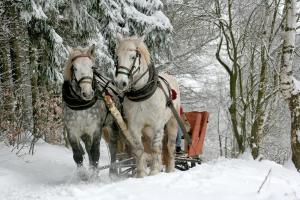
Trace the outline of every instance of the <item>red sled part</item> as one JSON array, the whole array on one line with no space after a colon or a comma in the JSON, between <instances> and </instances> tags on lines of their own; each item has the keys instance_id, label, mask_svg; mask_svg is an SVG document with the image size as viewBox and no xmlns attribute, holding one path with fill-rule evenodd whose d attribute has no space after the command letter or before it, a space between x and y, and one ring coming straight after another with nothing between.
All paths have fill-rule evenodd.
<instances>
[{"instance_id":1,"label":"red sled part","mask_svg":"<svg viewBox=\"0 0 300 200\"><path fill-rule=\"evenodd\" d=\"M208 123L209 113L205 111L201 112L194 111L192 112L186 112L185 114L189 122L191 127L190 134L191 143L189 146L186 141L185 150L187 153L188 151L188 156L191 157L197 157L201 154L203 153L204 141L206 133L207 125Z\"/></svg>"}]
</instances>

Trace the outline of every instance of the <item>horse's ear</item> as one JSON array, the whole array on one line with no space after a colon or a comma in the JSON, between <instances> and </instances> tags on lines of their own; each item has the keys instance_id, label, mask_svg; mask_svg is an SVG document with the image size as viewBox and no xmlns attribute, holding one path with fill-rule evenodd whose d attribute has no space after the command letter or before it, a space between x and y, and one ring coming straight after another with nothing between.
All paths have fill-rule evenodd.
<instances>
[{"instance_id":1,"label":"horse's ear","mask_svg":"<svg viewBox=\"0 0 300 200\"><path fill-rule=\"evenodd\" d=\"M123 35L119 33L117 33L116 37L118 42L119 42L123 39Z\"/></svg>"},{"instance_id":2,"label":"horse's ear","mask_svg":"<svg viewBox=\"0 0 300 200\"><path fill-rule=\"evenodd\" d=\"M89 48L88 53L90 56L95 57L95 44L94 44Z\"/></svg>"},{"instance_id":3,"label":"horse's ear","mask_svg":"<svg viewBox=\"0 0 300 200\"><path fill-rule=\"evenodd\" d=\"M66 48L69 54L71 54L73 52L73 48L67 45Z\"/></svg>"}]
</instances>

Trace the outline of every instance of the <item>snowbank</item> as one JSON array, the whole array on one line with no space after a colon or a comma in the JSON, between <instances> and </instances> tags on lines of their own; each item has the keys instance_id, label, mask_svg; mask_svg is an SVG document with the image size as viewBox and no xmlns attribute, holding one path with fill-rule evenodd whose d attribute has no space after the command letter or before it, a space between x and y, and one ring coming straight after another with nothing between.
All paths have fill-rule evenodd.
<instances>
[{"instance_id":1,"label":"snowbank","mask_svg":"<svg viewBox=\"0 0 300 200\"><path fill-rule=\"evenodd\" d=\"M9 151L11 150L3 144L0 144L0 199L5 200L28 199L32 200L39 199L50 199L61 200L78 199L82 200L87 199L91 200L95 199L114 200L112 199L145 200L161 199L182 200L191 199L220 200L256 200L293 200L300 199L300 174L293 170L287 169L271 161L264 161L260 162L248 160L236 159L225 159L221 158L198 166L188 171L184 172L177 171L170 174L162 173L158 175L140 179L132 178L116 182L111 182L108 177L106 172L99 175L99 180L91 182L85 182L79 181L76 175L71 151L65 148L51 145L43 143L36 146L36 154L32 156L27 155L19 157ZM108 157L106 145L102 143L102 156L100 165L104 165L108 163ZM261 190L259 194L257 191L271 168L271 172Z\"/></svg>"}]
</instances>

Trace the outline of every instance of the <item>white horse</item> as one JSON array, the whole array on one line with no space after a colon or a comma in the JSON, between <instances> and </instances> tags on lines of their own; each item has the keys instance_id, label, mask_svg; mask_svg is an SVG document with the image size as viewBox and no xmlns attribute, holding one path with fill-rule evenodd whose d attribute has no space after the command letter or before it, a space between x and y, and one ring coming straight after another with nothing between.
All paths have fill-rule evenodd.
<instances>
[{"instance_id":1,"label":"white horse","mask_svg":"<svg viewBox=\"0 0 300 200\"><path fill-rule=\"evenodd\" d=\"M124 92L125 96L123 104L125 118L127 121L129 131L133 138L135 143L133 150L137 163L137 177L142 177L146 175L145 167L146 165L146 157L142 141L142 136L147 137L150 142L151 157L150 171L150 175L155 175L161 171L161 162L162 146L164 145L163 149L167 151L163 154L166 167L166 172L174 171L174 155L175 143L177 132L177 122L170 108L167 104L168 100L172 101L170 96L175 90L177 94L177 98L173 100L174 107L178 111L180 106L179 89L177 82L173 77L165 73L158 76L154 67L151 63L150 54L142 38L133 37L125 38L118 33L118 43L116 51L118 58L118 63L115 77L115 81L120 90Z\"/></svg>"}]
</instances>

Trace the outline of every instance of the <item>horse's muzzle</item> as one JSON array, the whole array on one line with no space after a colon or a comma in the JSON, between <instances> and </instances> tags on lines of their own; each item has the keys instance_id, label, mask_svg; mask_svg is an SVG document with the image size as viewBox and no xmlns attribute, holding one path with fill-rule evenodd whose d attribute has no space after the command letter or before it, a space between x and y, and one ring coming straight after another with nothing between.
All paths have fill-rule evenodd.
<instances>
[{"instance_id":1,"label":"horse's muzzle","mask_svg":"<svg viewBox=\"0 0 300 200\"><path fill-rule=\"evenodd\" d=\"M123 91L127 89L128 85L128 82L124 80L121 80L116 82L118 88Z\"/></svg>"},{"instance_id":2,"label":"horse's muzzle","mask_svg":"<svg viewBox=\"0 0 300 200\"><path fill-rule=\"evenodd\" d=\"M85 100L91 100L94 96L94 91L88 92L82 91L81 93L81 97Z\"/></svg>"}]
</instances>

